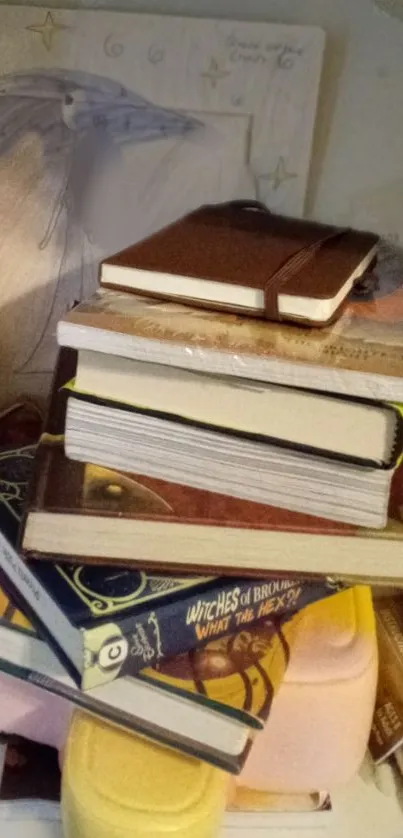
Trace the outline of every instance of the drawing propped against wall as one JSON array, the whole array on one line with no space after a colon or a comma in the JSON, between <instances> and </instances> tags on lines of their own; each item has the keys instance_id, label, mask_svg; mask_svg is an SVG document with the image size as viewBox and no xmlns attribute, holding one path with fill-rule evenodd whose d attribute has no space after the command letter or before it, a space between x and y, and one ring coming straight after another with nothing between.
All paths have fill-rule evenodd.
<instances>
[{"instance_id":1,"label":"drawing propped against wall","mask_svg":"<svg viewBox=\"0 0 403 838\"><path fill-rule=\"evenodd\" d=\"M2 208L9 218L0 228L1 282L6 285L21 281L19 271L24 268L20 247L15 248L11 226L17 224L23 249L30 246L31 256L27 266L32 279L23 283L24 293L31 284L44 290L29 303L37 310L31 322L34 329L29 341L15 346L10 369L14 375L41 374L52 369L55 357L54 335L57 321L74 302L93 292L97 277L97 267L100 259L146 234L158 225L160 191L180 164L184 173L188 144L201 160L204 152L217 153L224 139L217 127L189 114L157 106L112 80L83 72L63 70L34 70L0 77L0 161L24 171L26 177L17 181L18 194ZM122 146L153 143L167 146L143 187L137 179L128 181ZM31 329L25 310L23 327L26 333ZM21 240L21 229L27 231Z\"/></svg>"},{"instance_id":2,"label":"drawing propped against wall","mask_svg":"<svg viewBox=\"0 0 403 838\"><path fill-rule=\"evenodd\" d=\"M314 28L212 21L96 11L40 10L30 7L0 5L0 407L21 396L46 398L56 357L56 323L70 305L94 292L100 260L146 236L204 202L258 197L275 210L298 214L303 209L317 93L324 45L323 33Z\"/></svg>"},{"instance_id":3,"label":"drawing propped against wall","mask_svg":"<svg viewBox=\"0 0 403 838\"><path fill-rule=\"evenodd\" d=\"M54 266L55 288L43 312L43 320L27 353L16 360L15 372L40 372L49 369L49 360L40 356L48 331L54 332L56 322L70 304L91 292L93 260L88 252L91 245L108 253L108 237L116 246L118 231L109 229L114 220L107 208L97 205L93 192L94 184L110 166L119 166L120 148L123 143L143 143L166 138L183 138L192 132L201 131L203 124L190 116L156 106L111 80L84 73L61 70L47 70L6 76L0 79L0 157L12 154L26 136L35 133L41 142L41 159L35 176L30 178L26 188L38 192L34 197L35 209L44 222L37 244L38 253L45 251L53 241L60 256L59 266ZM18 218L19 224L32 196L23 191L18 202ZM40 182L41 177L49 182L48 196L52 199L45 202ZM0 239L4 265L10 262L4 253L5 229ZM102 198L107 202L111 197L106 187ZM30 269L35 272L35 262ZM86 277L87 267L91 274Z\"/></svg>"}]
</instances>

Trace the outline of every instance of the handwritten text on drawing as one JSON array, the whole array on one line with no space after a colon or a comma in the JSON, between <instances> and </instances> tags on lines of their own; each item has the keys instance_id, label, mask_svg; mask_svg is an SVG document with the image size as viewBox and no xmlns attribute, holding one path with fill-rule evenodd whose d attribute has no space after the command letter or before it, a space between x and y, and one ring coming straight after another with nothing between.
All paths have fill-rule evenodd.
<instances>
[{"instance_id":1,"label":"handwritten text on drawing","mask_svg":"<svg viewBox=\"0 0 403 838\"><path fill-rule=\"evenodd\" d=\"M288 70L293 68L298 58L304 54L303 47L289 45L282 42L274 42L257 39L248 40L238 37L234 32L226 38L226 46L230 49L229 58L230 62L237 64L238 63L261 65L272 63L274 56L277 67L281 69Z\"/></svg>"}]
</instances>

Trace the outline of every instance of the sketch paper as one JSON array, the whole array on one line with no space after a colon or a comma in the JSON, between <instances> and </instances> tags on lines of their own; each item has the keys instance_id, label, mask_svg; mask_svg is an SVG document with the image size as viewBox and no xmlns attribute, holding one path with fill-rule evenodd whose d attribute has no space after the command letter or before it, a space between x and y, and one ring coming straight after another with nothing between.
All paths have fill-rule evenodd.
<instances>
[{"instance_id":1,"label":"sketch paper","mask_svg":"<svg viewBox=\"0 0 403 838\"><path fill-rule=\"evenodd\" d=\"M95 11L51 11L36 7L0 6L0 405L23 393L44 398L56 357L56 322L73 303L92 293L96 285L99 260L140 239L201 203L256 196L276 210L299 215L303 210L324 42L323 32L314 28L163 17Z\"/></svg>"}]
</instances>

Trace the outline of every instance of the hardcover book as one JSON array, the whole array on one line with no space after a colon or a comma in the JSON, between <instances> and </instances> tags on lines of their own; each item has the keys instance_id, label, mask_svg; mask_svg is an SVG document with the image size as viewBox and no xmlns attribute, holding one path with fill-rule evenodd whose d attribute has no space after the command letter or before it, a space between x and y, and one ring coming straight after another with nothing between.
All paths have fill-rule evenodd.
<instances>
[{"instance_id":1,"label":"hardcover book","mask_svg":"<svg viewBox=\"0 0 403 838\"><path fill-rule=\"evenodd\" d=\"M308 329L289 324L268 323L227 313L218 313L106 289L99 290L92 299L81 303L66 315L58 324L58 340L61 345L194 370L217 374L389 401L403 402L403 253L384 245L380 252L377 265L362 283L356 286L340 319L332 326L321 329Z\"/></svg>"},{"instance_id":2,"label":"hardcover book","mask_svg":"<svg viewBox=\"0 0 403 838\"><path fill-rule=\"evenodd\" d=\"M243 576L287 573L332 575L338 577L374 577L384 581L401 577L403 528L403 467L398 468L392 483L387 526L383 531L349 525L193 488L145 476L72 461L65 457L62 439L46 436L38 448L36 470L22 541L23 550L33 558L72 561L83 564L109 562L136 568L183 573L184 568L196 572ZM301 492L307 489L301 481Z\"/></svg>"},{"instance_id":3,"label":"hardcover book","mask_svg":"<svg viewBox=\"0 0 403 838\"><path fill-rule=\"evenodd\" d=\"M375 603L379 657L379 676L375 710L369 745L371 755L377 764L383 762L403 744L403 595L397 594L389 597L380 597Z\"/></svg>"},{"instance_id":4,"label":"hardcover book","mask_svg":"<svg viewBox=\"0 0 403 838\"><path fill-rule=\"evenodd\" d=\"M297 578L289 579L251 580L156 574L114 567L77 565L58 562L24 562L9 546L0 532L0 568L38 616L67 656L77 683L84 691L121 676L135 674L145 667L159 664L162 660L203 646L210 640L234 633L267 617L289 617L309 603L333 594L338 586L330 580L306 581ZM33 463L33 449L10 451L6 460L10 486L8 503L4 495L0 507L0 530L11 538L22 513L22 505ZM12 477L19 480L18 500L11 493ZM0 477L6 473L0 458Z\"/></svg>"},{"instance_id":5,"label":"hardcover book","mask_svg":"<svg viewBox=\"0 0 403 838\"><path fill-rule=\"evenodd\" d=\"M276 321L295 320L322 326L335 318L354 283L367 269L376 255L378 235L333 227L314 222L275 215L265 205L255 201L234 201L229 203L201 207L143 241L103 261L101 265L101 283L139 292L147 295L185 301L215 309L231 310Z\"/></svg>"},{"instance_id":6,"label":"hardcover book","mask_svg":"<svg viewBox=\"0 0 403 838\"><path fill-rule=\"evenodd\" d=\"M234 433L222 428L201 426L194 422L128 405L98 399L72 391L68 400L65 427L65 453L70 459L128 472L135 472L188 487L314 515L354 525L382 529L386 525L391 482L401 451L402 442L400 412L388 409L383 417L388 428L383 436L383 466L379 461L315 450L284 439L280 441L243 433Z\"/></svg>"},{"instance_id":7,"label":"hardcover book","mask_svg":"<svg viewBox=\"0 0 403 838\"><path fill-rule=\"evenodd\" d=\"M334 594L339 587L332 581L315 582L281 579L253 580L216 578L211 580L150 574L123 569L35 562L26 563L9 550L0 533L0 565L5 575L18 589L21 595L45 625L50 635L68 658L77 684L86 691L119 677L136 674L147 666L156 666L163 672L164 660L190 651L194 655L197 649L228 634L247 629L265 618L289 618L310 603Z\"/></svg>"},{"instance_id":8,"label":"hardcover book","mask_svg":"<svg viewBox=\"0 0 403 838\"><path fill-rule=\"evenodd\" d=\"M97 715L189 754L198 756L233 773L240 772L250 748L252 732L261 728L270 710L272 698L282 680L289 657L289 646L298 625L298 613L283 626L278 619L270 620L262 610L259 626L249 626L245 608L237 632L220 638L220 630L216 623L209 635L218 638L205 643L204 649L165 660L156 667L149 667L134 677L127 676L111 680L110 669L103 684L85 693L78 688L72 676L78 676L63 646L63 630L69 638L69 623L61 609L51 611L51 625L43 619L47 612L44 605L54 609L56 604L46 592L37 593L39 586L30 570L1 531L1 523L7 524L11 514L8 505L3 503L0 507L0 533L1 555L7 557L8 575L0 570L0 671L64 698ZM265 604L268 612L285 609L280 597ZM74 614L87 612L88 603L76 602ZM119 647L119 638L114 635L115 649ZM14 511L18 518L21 510L17 504ZM23 490L18 502L22 502Z\"/></svg>"},{"instance_id":9,"label":"hardcover book","mask_svg":"<svg viewBox=\"0 0 403 838\"><path fill-rule=\"evenodd\" d=\"M67 662L63 653L51 639L46 627L28 605L24 603L24 614L19 613L14 603L21 603L20 593L1 575L0 644L0 671L66 699L74 704L114 723L190 755L196 756L233 773L239 773L248 755L253 736L262 728L269 714L273 697L283 679L300 617L297 615L283 626L277 621L261 621L259 625L207 644L204 649L166 661L156 668L148 668L135 677L125 677L84 692L78 688L62 664ZM41 636L35 633L25 617L25 612L34 622ZM4 583L13 597L10 602L4 590ZM57 651L58 659L51 649L51 644Z\"/></svg>"},{"instance_id":10,"label":"hardcover book","mask_svg":"<svg viewBox=\"0 0 403 838\"><path fill-rule=\"evenodd\" d=\"M350 398L225 376L215 376L148 362L139 362L102 353L81 350L78 357L76 376L67 386L72 395L84 402L95 406L95 410L105 407L119 410L117 417L122 418L124 411L180 423L185 447L188 427L193 435L199 431L208 430L227 435L229 443L235 446L238 439L264 443L286 450L371 468L394 467L403 447L403 406ZM87 421L93 421L91 408ZM119 446L118 434L115 447ZM109 434L114 429L108 426Z\"/></svg>"}]
</instances>

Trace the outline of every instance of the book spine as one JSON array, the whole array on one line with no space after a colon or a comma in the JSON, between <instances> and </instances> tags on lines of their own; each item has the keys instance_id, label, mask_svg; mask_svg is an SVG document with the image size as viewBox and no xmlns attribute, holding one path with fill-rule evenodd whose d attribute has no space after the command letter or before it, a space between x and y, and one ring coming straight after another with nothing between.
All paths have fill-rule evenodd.
<instances>
[{"instance_id":1,"label":"book spine","mask_svg":"<svg viewBox=\"0 0 403 838\"><path fill-rule=\"evenodd\" d=\"M379 673L375 709L369 744L369 749L372 757L377 765L387 759L403 743L403 609L402 602L398 599L381 598L376 605L376 615L379 658Z\"/></svg>"},{"instance_id":2,"label":"book spine","mask_svg":"<svg viewBox=\"0 0 403 838\"><path fill-rule=\"evenodd\" d=\"M41 437L37 448L32 478L29 483L28 498L21 528L21 543L23 539L26 522L29 516L29 512L46 508L46 498L49 487L51 473L56 451L60 448L64 434L66 403L67 397L62 388L67 381L75 375L77 355L75 351L68 349L62 349L59 354L59 358L53 378L49 406Z\"/></svg>"},{"instance_id":3,"label":"book spine","mask_svg":"<svg viewBox=\"0 0 403 838\"><path fill-rule=\"evenodd\" d=\"M16 589L17 593L22 600L24 612L27 607L29 617L33 616L33 622L39 619L47 631L54 639L74 669L75 678L80 679L80 666L82 662L82 646L79 632L69 623L68 619L32 572L18 553L0 531L0 568L6 579L6 585Z\"/></svg>"},{"instance_id":4,"label":"book spine","mask_svg":"<svg viewBox=\"0 0 403 838\"><path fill-rule=\"evenodd\" d=\"M192 594L186 598L148 610L137 616L124 619L119 623L104 625L86 632L84 642L84 653L85 667L83 671L82 688L88 690L121 676L133 676L145 668L155 666L162 660L197 649L216 639L239 632L262 620L275 618L288 619L301 609L340 590L340 585L329 579L311 583L295 579L280 579L229 582L220 588Z\"/></svg>"},{"instance_id":5,"label":"book spine","mask_svg":"<svg viewBox=\"0 0 403 838\"><path fill-rule=\"evenodd\" d=\"M247 745L241 755L233 756L183 737L174 736L167 728L146 721L113 705L92 697L74 686L58 679L5 659L0 653L0 671L10 676L61 698L84 710L125 729L172 748L187 755L201 759L231 774L238 774L246 758L249 746Z\"/></svg>"}]
</instances>

